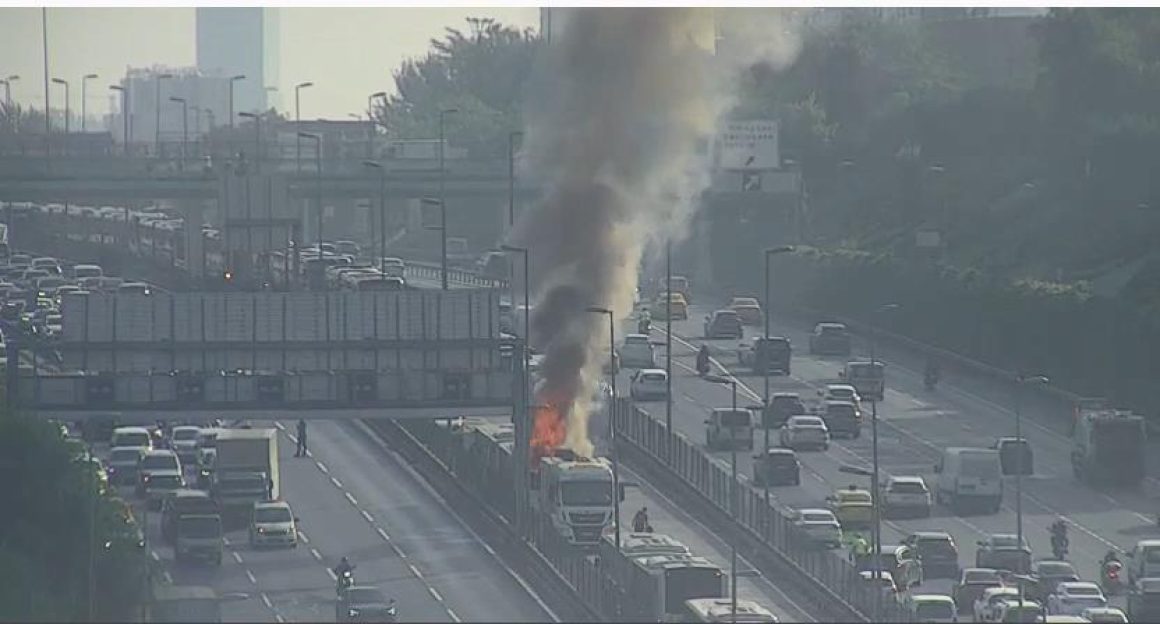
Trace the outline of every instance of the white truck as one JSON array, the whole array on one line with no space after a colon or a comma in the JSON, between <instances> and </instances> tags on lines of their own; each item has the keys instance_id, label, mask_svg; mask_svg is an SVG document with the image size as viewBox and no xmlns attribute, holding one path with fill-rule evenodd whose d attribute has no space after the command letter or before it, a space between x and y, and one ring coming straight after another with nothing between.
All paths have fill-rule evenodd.
<instances>
[{"instance_id":1,"label":"white truck","mask_svg":"<svg viewBox=\"0 0 1160 624\"><path fill-rule=\"evenodd\" d=\"M533 499L535 506L550 518L555 528L572 544L583 546L598 546L604 531L613 524L614 495L624 500L623 486L620 492L614 491L611 464L604 458L591 459L583 458L568 459L554 456L542 458L539 467L539 479Z\"/></svg>"},{"instance_id":2,"label":"white truck","mask_svg":"<svg viewBox=\"0 0 1160 624\"><path fill-rule=\"evenodd\" d=\"M279 498L280 494L277 434L275 429L227 429L219 429L216 440L216 454L210 491L223 511L229 508L248 512L255 501Z\"/></svg>"}]
</instances>

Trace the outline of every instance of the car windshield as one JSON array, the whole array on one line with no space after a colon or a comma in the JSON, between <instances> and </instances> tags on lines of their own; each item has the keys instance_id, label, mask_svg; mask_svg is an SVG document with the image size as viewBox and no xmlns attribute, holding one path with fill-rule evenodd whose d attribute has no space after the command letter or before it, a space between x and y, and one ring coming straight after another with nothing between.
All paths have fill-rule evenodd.
<instances>
[{"instance_id":1,"label":"car windshield","mask_svg":"<svg viewBox=\"0 0 1160 624\"><path fill-rule=\"evenodd\" d=\"M809 522L828 523L833 521L833 517L828 514L820 513L806 513L802 514L802 521Z\"/></svg>"},{"instance_id":2,"label":"car windshield","mask_svg":"<svg viewBox=\"0 0 1160 624\"><path fill-rule=\"evenodd\" d=\"M148 482L149 487L158 488L176 488L181 486L182 477L178 475L175 474L171 475L155 475L150 478Z\"/></svg>"},{"instance_id":3,"label":"car windshield","mask_svg":"<svg viewBox=\"0 0 1160 624\"><path fill-rule=\"evenodd\" d=\"M173 433L173 439L179 441L196 440L200 432L196 429L175 429Z\"/></svg>"},{"instance_id":4,"label":"car windshield","mask_svg":"<svg viewBox=\"0 0 1160 624\"><path fill-rule=\"evenodd\" d=\"M832 415L842 417L854 417L856 413L852 405L834 404L827 406L827 412Z\"/></svg>"},{"instance_id":5,"label":"car windshield","mask_svg":"<svg viewBox=\"0 0 1160 624\"><path fill-rule=\"evenodd\" d=\"M1144 560L1148 563L1153 564L1160 563L1160 547L1144 548Z\"/></svg>"},{"instance_id":6,"label":"car windshield","mask_svg":"<svg viewBox=\"0 0 1160 624\"><path fill-rule=\"evenodd\" d=\"M843 491L838 494L839 500L843 503L871 503L871 497L869 492L859 491Z\"/></svg>"},{"instance_id":7,"label":"car windshield","mask_svg":"<svg viewBox=\"0 0 1160 624\"><path fill-rule=\"evenodd\" d=\"M149 445L150 441L149 434L142 432L133 432L131 433L121 433L116 436L115 446L144 446Z\"/></svg>"},{"instance_id":8,"label":"car windshield","mask_svg":"<svg viewBox=\"0 0 1160 624\"><path fill-rule=\"evenodd\" d=\"M751 423L751 415L748 411L740 410L735 411L722 411L718 412L721 425L727 427L748 427Z\"/></svg>"},{"instance_id":9,"label":"car windshield","mask_svg":"<svg viewBox=\"0 0 1160 624\"><path fill-rule=\"evenodd\" d=\"M111 452L110 457L111 462L119 463L136 462L140 456L140 453L136 447L131 449L115 449Z\"/></svg>"},{"instance_id":10,"label":"car windshield","mask_svg":"<svg viewBox=\"0 0 1160 624\"><path fill-rule=\"evenodd\" d=\"M221 524L219 516L183 516L179 518L179 533L185 536L197 538L214 537L220 536L221 532Z\"/></svg>"},{"instance_id":11,"label":"car windshield","mask_svg":"<svg viewBox=\"0 0 1160 624\"><path fill-rule=\"evenodd\" d=\"M562 503L568 506L607 506L613 503L611 481L575 481L563 483L561 487Z\"/></svg>"},{"instance_id":12,"label":"car windshield","mask_svg":"<svg viewBox=\"0 0 1160 624\"><path fill-rule=\"evenodd\" d=\"M997 572L989 570L970 570L965 573L964 583L968 584L997 583L1002 582Z\"/></svg>"},{"instance_id":13,"label":"car windshield","mask_svg":"<svg viewBox=\"0 0 1160 624\"><path fill-rule=\"evenodd\" d=\"M829 392L832 397L843 399L852 399L855 393L852 389L840 387L831 387Z\"/></svg>"},{"instance_id":14,"label":"car windshield","mask_svg":"<svg viewBox=\"0 0 1160 624\"><path fill-rule=\"evenodd\" d=\"M933 555L936 556L957 556L956 551L950 540L937 538L920 539L917 543L917 548L921 556L925 557Z\"/></svg>"},{"instance_id":15,"label":"car windshield","mask_svg":"<svg viewBox=\"0 0 1160 624\"><path fill-rule=\"evenodd\" d=\"M829 337L839 337L845 335L845 328L841 327L827 326L822 326L820 333L822 336Z\"/></svg>"},{"instance_id":16,"label":"car windshield","mask_svg":"<svg viewBox=\"0 0 1160 624\"><path fill-rule=\"evenodd\" d=\"M795 418L791 420L790 426L806 428L820 428L823 424L821 420L816 418Z\"/></svg>"},{"instance_id":17,"label":"car windshield","mask_svg":"<svg viewBox=\"0 0 1160 624\"><path fill-rule=\"evenodd\" d=\"M1070 586L1067 588L1067 592L1070 596L1077 597L1103 596L1101 592L1097 587L1081 585L1082 586Z\"/></svg>"},{"instance_id":18,"label":"car windshield","mask_svg":"<svg viewBox=\"0 0 1160 624\"><path fill-rule=\"evenodd\" d=\"M1041 576L1073 576L1075 573L1073 568L1069 563L1061 562L1044 562L1039 565L1038 571Z\"/></svg>"},{"instance_id":19,"label":"car windshield","mask_svg":"<svg viewBox=\"0 0 1160 624\"><path fill-rule=\"evenodd\" d=\"M141 468L148 470L169 469L178 469L177 457L169 455L146 455L141 462Z\"/></svg>"},{"instance_id":20,"label":"car windshield","mask_svg":"<svg viewBox=\"0 0 1160 624\"><path fill-rule=\"evenodd\" d=\"M910 481L900 481L891 483L890 491L903 494L921 494L926 492L927 490L923 483Z\"/></svg>"},{"instance_id":21,"label":"car windshield","mask_svg":"<svg viewBox=\"0 0 1160 624\"><path fill-rule=\"evenodd\" d=\"M1017 549L1018 538L1014 535L994 535L992 538L992 544L995 549ZM1025 538L1023 542L1024 547L1028 546Z\"/></svg>"},{"instance_id":22,"label":"car windshield","mask_svg":"<svg viewBox=\"0 0 1160 624\"><path fill-rule=\"evenodd\" d=\"M953 604L945 602L922 602L917 604L915 611L916 618L920 621L927 619L952 619L955 615L955 610Z\"/></svg>"},{"instance_id":23,"label":"car windshield","mask_svg":"<svg viewBox=\"0 0 1160 624\"><path fill-rule=\"evenodd\" d=\"M255 521L259 523L285 523L292 521L292 516L289 509L284 507L261 507L256 510L255 515Z\"/></svg>"},{"instance_id":24,"label":"car windshield","mask_svg":"<svg viewBox=\"0 0 1160 624\"><path fill-rule=\"evenodd\" d=\"M384 595L378 588L360 587L356 587L348 590L344 594L347 602L351 604L379 604L388 602Z\"/></svg>"},{"instance_id":25,"label":"car windshield","mask_svg":"<svg viewBox=\"0 0 1160 624\"><path fill-rule=\"evenodd\" d=\"M666 378L664 374L654 373L649 373L647 374L642 374L640 377L642 381L655 382L664 382Z\"/></svg>"},{"instance_id":26,"label":"car windshield","mask_svg":"<svg viewBox=\"0 0 1160 624\"><path fill-rule=\"evenodd\" d=\"M796 458L794 455L786 453L770 453L766 456L768 462L775 465L791 465L796 462Z\"/></svg>"}]
</instances>

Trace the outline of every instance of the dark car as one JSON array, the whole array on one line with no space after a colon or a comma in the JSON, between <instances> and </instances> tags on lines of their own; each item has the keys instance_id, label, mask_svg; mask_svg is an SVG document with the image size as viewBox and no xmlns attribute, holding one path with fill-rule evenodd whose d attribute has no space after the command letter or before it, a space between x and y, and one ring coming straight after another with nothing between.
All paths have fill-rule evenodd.
<instances>
[{"instance_id":1,"label":"dark car","mask_svg":"<svg viewBox=\"0 0 1160 624\"><path fill-rule=\"evenodd\" d=\"M1030 570L1030 576L1033 580L1029 592L1033 598L1044 604L1050 595L1054 593L1057 585L1062 582L1071 582L1080 580L1072 564L1066 561L1054 560L1041 560L1033 563Z\"/></svg>"},{"instance_id":2,"label":"dark car","mask_svg":"<svg viewBox=\"0 0 1160 624\"><path fill-rule=\"evenodd\" d=\"M951 536L947 533L930 531L912 533L903 541L903 545L910 547L916 552L922 564L925 578L943 578L958 579L960 572L958 562L958 550Z\"/></svg>"},{"instance_id":3,"label":"dark car","mask_svg":"<svg viewBox=\"0 0 1160 624\"><path fill-rule=\"evenodd\" d=\"M715 311L706 317L704 323L704 337L708 339L727 338L740 339L743 335L743 329L740 317L735 310L724 309Z\"/></svg>"},{"instance_id":4,"label":"dark car","mask_svg":"<svg viewBox=\"0 0 1160 624\"><path fill-rule=\"evenodd\" d=\"M1160 579L1152 578L1139 579L1135 587L1131 588L1128 594L1127 611L1128 618L1132 621L1144 622L1151 621L1160 621Z\"/></svg>"},{"instance_id":5,"label":"dark car","mask_svg":"<svg viewBox=\"0 0 1160 624\"><path fill-rule=\"evenodd\" d=\"M763 411L762 416L762 427L771 429L780 428L791 416L809 414L805 404L797 393L775 393L770 398L769 403Z\"/></svg>"},{"instance_id":6,"label":"dark car","mask_svg":"<svg viewBox=\"0 0 1160 624\"><path fill-rule=\"evenodd\" d=\"M981 568L991 568L1025 574L1029 571L1031 560L1031 549L1025 537L1021 548L1018 544L1017 536L1013 534L991 534L985 539L977 542L975 565Z\"/></svg>"},{"instance_id":7,"label":"dark car","mask_svg":"<svg viewBox=\"0 0 1160 624\"><path fill-rule=\"evenodd\" d=\"M849 355L851 351L851 337L847 328L843 323L825 322L818 322L809 338L809 349L811 354L818 355Z\"/></svg>"},{"instance_id":8,"label":"dark car","mask_svg":"<svg viewBox=\"0 0 1160 624\"><path fill-rule=\"evenodd\" d=\"M791 371L791 364L792 346L789 340L783 337L768 337L758 336L753 338L749 345L743 345L739 352L739 363L743 366L748 366L756 374L771 374L789 375Z\"/></svg>"},{"instance_id":9,"label":"dark car","mask_svg":"<svg viewBox=\"0 0 1160 624\"><path fill-rule=\"evenodd\" d=\"M763 454L755 455L753 466L753 484L758 487L784 485L800 485L800 464L793 449L779 448L770 448Z\"/></svg>"},{"instance_id":10,"label":"dark car","mask_svg":"<svg viewBox=\"0 0 1160 624\"><path fill-rule=\"evenodd\" d=\"M965 613L973 609L974 602L982 596L986 589L1005 586L1000 570L979 567L964 569L952 589L952 595L959 613Z\"/></svg>"},{"instance_id":11,"label":"dark car","mask_svg":"<svg viewBox=\"0 0 1160 624\"><path fill-rule=\"evenodd\" d=\"M397 612L394 599L389 599L378 587L357 585L341 591L336 602L335 618L337 622L397 622Z\"/></svg>"},{"instance_id":12,"label":"dark car","mask_svg":"<svg viewBox=\"0 0 1160 624\"><path fill-rule=\"evenodd\" d=\"M841 401L827 401L822 416L831 435L835 436L839 434L855 439L860 437L861 433L862 416L857 406L851 402Z\"/></svg>"},{"instance_id":13,"label":"dark car","mask_svg":"<svg viewBox=\"0 0 1160 624\"><path fill-rule=\"evenodd\" d=\"M206 492L199 490L179 489L164 498L161 511L161 532L164 540L171 543L175 539L178 520L181 516L190 515L213 515L219 513L218 505Z\"/></svg>"},{"instance_id":14,"label":"dark car","mask_svg":"<svg viewBox=\"0 0 1160 624\"><path fill-rule=\"evenodd\" d=\"M992 448L998 450L1000 455L1002 474L1007 475L1014 475L1018 474L1029 475L1033 474L1033 467L1034 463L1032 450L1027 440L1013 437L1002 437L997 439Z\"/></svg>"}]
</instances>

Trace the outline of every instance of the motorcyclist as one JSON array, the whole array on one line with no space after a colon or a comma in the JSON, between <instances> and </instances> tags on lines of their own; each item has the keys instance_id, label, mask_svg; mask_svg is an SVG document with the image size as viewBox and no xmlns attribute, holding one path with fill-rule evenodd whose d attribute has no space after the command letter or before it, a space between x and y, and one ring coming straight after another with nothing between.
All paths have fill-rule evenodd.
<instances>
[{"instance_id":1,"label":"motorcyclist","mask_svg":"<svg viewBox=\"0 0 1160 624\"><path fill-rule=\"evenodd\" d=\"M1057 559L1061 559L1066 555L1068 548L1067 524L1062 518L1058 518L1051 526L1051 541L1053 552Z\"/></svg>"},{"instance_id":2,"label":"motorcyclist","mask_svg":"<svg viewBox=\"0 0 1160 624\"><path fill-rule=\"evenodd\" d=\"M924 375L924 382L927 387L932 388L937 384L940 378L940 371L937 363L934 359L929 359L926 364Z\"/></svg>"},{"instance_id":3,"label":"motorcyclist","mask_svg":"<svg viewBox=\"0 0 1160 624\"><path fill-rule=\"evenodd\" d=\"M638 333L649 334L651 330L651 312L646 308L641 310L638 319Z\"/></svg>"},{"instance_id":4,"label":"motorcyclist","mask_svg":"<svg viewBox=\"0 0 1160 624\"><path fill-rule=\"evenodd\" d=\"M338 564L334 567L334 572L341 587L343 577L352 572L354 568L354 565L350 563L347 557L343 556Z\"/></svg>"},{"instance_id":5,"label":"motorcyclist","mask_svg":"<svg viewBox=\"0 0 1160 624\"><path fill-rule=\"evenodd\" d=\"M709 364L710 354L708 345L702 345L697 354L696 359L696 369L699 374L705 374L709 372Z\"/></svg>"},{"instance_id":6,"label":"motorcyclist","mask_svg":"<svg viewBox=\"0 0 1160 624\"><path fill-rule=\"evenodd\" d=\"M651 532L651 527L648 518L647 507L643 507L634 515L633 522L633 532Z\"/></svg>"},{"instance_id":7,"label":"motorcyclist","mask_svg":"<svg viewBox=\"0 0 1160 624\"><path fill-rule=\"evenodd\" d=\"M1105 555L1101 562L1101 566L1106 566L1111 562L1120 562L1119 556L1117 551L1111 548Z\"/></svg>"}]
</instances>

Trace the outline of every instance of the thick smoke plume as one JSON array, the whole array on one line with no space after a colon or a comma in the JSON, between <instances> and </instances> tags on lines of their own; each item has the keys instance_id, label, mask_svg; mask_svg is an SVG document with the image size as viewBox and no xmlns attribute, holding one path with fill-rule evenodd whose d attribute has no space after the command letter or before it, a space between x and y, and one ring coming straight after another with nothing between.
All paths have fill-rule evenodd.
<instances>
[{"instance_id":1,"label":"thick smoke plume","mask_svg":"<svg viewBox=\"0 0 1160 624\"><path fill-rule=\"evenodd\" d=\"M738 46L746 54L713 55L718 30L713 9L609 9L567 9L563 25L541 55L526 121L524 152L530 173L547 189L542 204L521 219L513 239L530 250L535 304L529 338L533 346L546 354L540 370L544 380L536 395L537 409L532 443L538 450L563 446L585 456L593 453L586 422L596 381L609 357L607 317L587 312L589 305L611 309L618 322L631 312L641 254L647 243L681 232L709 179L709 145L722 116L731 104L733 70L758 60L753 54L771 53L776 63L791 58L796 45L782 41L785 24L769 10L760 14L772 27L761 32L761 38L778 38L778 45ZM750 32L756 28L752 18L741 21Z\"/></svg>"}]
</instances>

